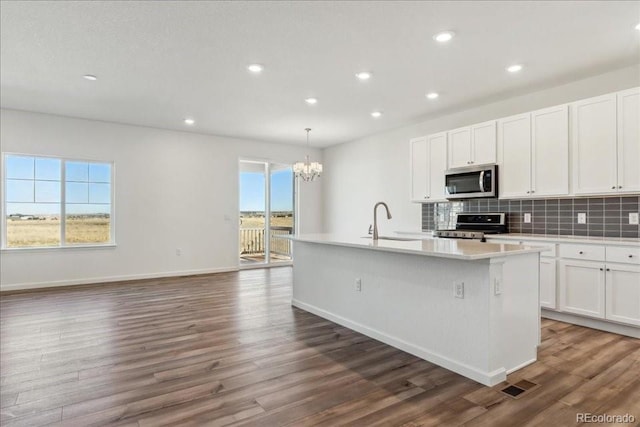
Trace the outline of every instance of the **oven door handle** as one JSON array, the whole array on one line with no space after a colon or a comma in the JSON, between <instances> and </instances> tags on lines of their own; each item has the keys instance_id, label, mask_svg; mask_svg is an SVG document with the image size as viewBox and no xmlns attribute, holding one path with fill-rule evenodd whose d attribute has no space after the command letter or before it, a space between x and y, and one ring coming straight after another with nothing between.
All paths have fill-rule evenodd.
<instances>
[{"instance_id":1,"label":"oven door handle","mask_svg":"<svg viewBox=\"0 0 640 427\"><path fill-rule=\"evenodd\" d=\"M484 170L480 172L479 179L479 184L481 192L483 193L485 192L484 185L484 178L485 172Z\"/></svg>"}]
</instances>

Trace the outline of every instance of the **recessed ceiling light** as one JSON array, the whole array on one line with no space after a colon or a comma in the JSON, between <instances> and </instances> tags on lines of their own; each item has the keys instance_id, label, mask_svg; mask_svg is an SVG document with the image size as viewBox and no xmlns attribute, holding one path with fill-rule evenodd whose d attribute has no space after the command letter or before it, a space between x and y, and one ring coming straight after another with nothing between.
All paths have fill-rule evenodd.
<instances>
[{"instance_id":1,"label":"recessed ceiling light","mask_svg":"<svg viewBox=\"0 0 640 427\"><path fill-rule=\"evenodd\" d=\"M431 93L427 93L426 96L427 98L433 100L439 97L439 94L435 92L429 92Z\"/></svg>"},{"instance_id":2,"label":"recessed ceiling light","mask_svg":"<svg viewBox=\"0 0 640 427\"><path fill-rule=\"evenodd\" d=\"M317 98L310 97L312 98L306 98L305 101L308 104L313 105L317 103L318 102Z\"/></svg>"},{"instance_id":3,"label":"recessed ceiling light","mask_svg":"<svg viewBox=\"0 0 640 427\"><path fill-rule=\"evenodd\" d=\"M640 30L640 23L638 23L635 27L636 30Z\"/></svg>"},{"instance_id":4,"label":"recessed ceiling light","mask_svg":"<svg viewBox=\"0 0 640 427\"><path fill-rule=\"evenodd\" d=\"M380 111L373 111L371 114L372 117L374 118L378 118L382 116L382 112Z\"/></svg>"},{"instance_id":5,"label":"recessed ceiling light","mask_svg":"<svg viewBox=\"0 0 640 427\"><path fill-rule=\"evenodd\" d=\"M522 65L518 64L513 64L515 65L508 66L506 69L507 71L511 73L515 73L521 71L523 67Z\"/></svg>"},{"instance_id":6,"label":"recessed ceiling light","mask_svg":"<svg viewBox=\"0 0 640 427\"><path fill-rule=\"evenodd\" d=\"M251 64L247 66L247 69L251 72L256 74L261 72L264 70L264 66L260 64Z\"/></svg>"},{"instance_id":7,"label":"recessed ceiling light","mask_svg":"<svg viewBox=\"0 0 640 427\"><path fill-rule=\"evenodd\" d=\"M195 120L192 118L185 118L184 121L185 124L188 125L193 125L195 124Z\"/></svg>"},{"instance_id":8,"label":"recessed ceiling light","mask_svg":"<svg viewBox=\"0 0 640 427\"><path fill-rule=\"evenodd\" d=\"M87 74L82 77L86 79L86 80L95 81L97 80L97 76L89 74Z\"/></svg>"},{"instance_id":9,"label":"recessed ceiling light","mask_svg":"<svg viewBox=\"0 0 640 427\"><path fill-rule=\"evenodd\" d=\"M433 39L438 42L443 43L450 41L455 35L456 34L452 31L445 31L438 33L433 36Z\"/></svg>"},{"instance_id":10,"label":"recessed ceiling light","mask_svg":"<svg viewBox=\"0 0 640 427\"><path fill-rule=\"evenodd\" d=\"M364 71L356 73L356 77L361 80L367 80L371 78L372 76L373 75L369 72Z\"/></svg>"}]
</instances>

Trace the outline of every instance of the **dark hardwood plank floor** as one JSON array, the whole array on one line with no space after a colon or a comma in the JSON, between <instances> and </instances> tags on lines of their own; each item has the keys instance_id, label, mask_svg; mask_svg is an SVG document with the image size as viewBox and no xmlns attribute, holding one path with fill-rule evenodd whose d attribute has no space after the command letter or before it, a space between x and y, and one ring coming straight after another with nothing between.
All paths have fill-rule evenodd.
<instances>
[{"instance_id":1,"label":"dark hardwood plank floor","mask_svg":"<svg viewBox=\"0 0 640 427\"><path fill-rule=\"evenodd\" d=\"M640 422L640 340L543 319L543 341L539 351L539 361L509 376L509 383L525 379L540 385L517 400L500 393L505 384L488 388L444 369L328 321L290 306L292 273L290 266L241 272L5 294L0 295L1 425L8 426L66 425L71 426L110 425L137 426L181 425L305 426L309 425L404 426L453 426L576 425L577 412L617 415L630 413Z\"/></svg>"}]
</instances>

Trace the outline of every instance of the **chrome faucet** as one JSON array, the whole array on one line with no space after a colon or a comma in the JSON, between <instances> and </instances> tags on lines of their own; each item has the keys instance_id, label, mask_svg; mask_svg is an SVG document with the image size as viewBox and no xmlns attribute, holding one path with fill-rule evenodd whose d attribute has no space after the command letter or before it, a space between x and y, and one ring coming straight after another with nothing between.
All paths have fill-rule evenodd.
<instances>
[{"instance_id":1,"label":"chrome faucet","mask_svg":"<svg viewBox=\"0 0 640 427\"><path fill-rule=\"evenodd\" d=\"M375 204L374 208L374 212L373 233L373 240L378 240L379 236L378 234L377 221L377 210L378 206L383 205L386 210L388 220L392 218L391 214L387 205L385 202L379 202Z\"/></svg>"}]
</instances>

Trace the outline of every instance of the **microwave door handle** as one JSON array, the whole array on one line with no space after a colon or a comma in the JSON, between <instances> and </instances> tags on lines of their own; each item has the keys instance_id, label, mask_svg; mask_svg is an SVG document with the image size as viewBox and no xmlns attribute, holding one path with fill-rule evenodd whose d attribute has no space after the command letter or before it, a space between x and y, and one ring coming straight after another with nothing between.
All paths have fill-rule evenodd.
<instances>
[{"instance_id":1,"label":"microwave door handle","mask_svg":"<svg viewBox=\"0 0 640 427\"><path fill-rule=\"evenodd\" d=\"M485 172L484 170L480 172L479 179L479 184L481 192L483 193L485 192L484 185L484 178Z\"/></svg>"}]
</instances>

